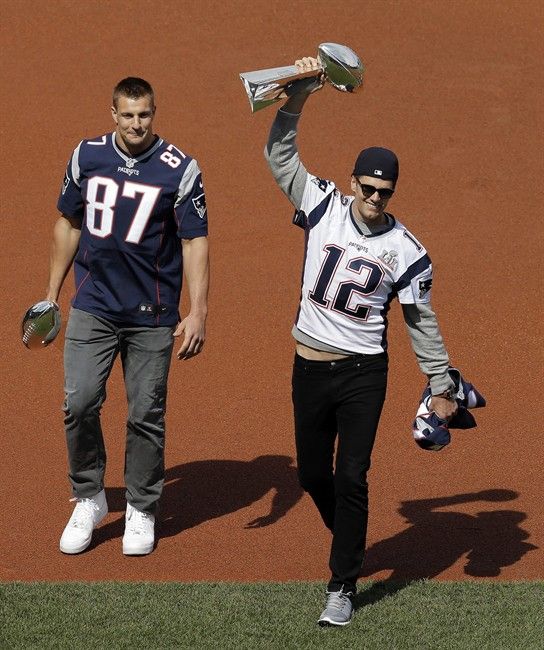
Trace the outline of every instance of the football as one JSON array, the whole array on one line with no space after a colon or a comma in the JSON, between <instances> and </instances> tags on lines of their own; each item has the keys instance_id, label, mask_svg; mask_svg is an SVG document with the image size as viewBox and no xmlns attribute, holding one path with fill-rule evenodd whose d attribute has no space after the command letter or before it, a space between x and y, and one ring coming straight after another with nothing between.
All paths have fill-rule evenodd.
<instances>
[{"instance_id":1,"label":"football","mask_svg":"<svg viewBox=\"0 0 544 650\"><path fill-rule=\"evenodd\" d=\"M40 301L29 308L25 314L22 321L22 340L24 345L30 349L35 349L47 346L55 339L61 328L61 319L59 307L53 301Z\"/></svg>"}]
</instances>

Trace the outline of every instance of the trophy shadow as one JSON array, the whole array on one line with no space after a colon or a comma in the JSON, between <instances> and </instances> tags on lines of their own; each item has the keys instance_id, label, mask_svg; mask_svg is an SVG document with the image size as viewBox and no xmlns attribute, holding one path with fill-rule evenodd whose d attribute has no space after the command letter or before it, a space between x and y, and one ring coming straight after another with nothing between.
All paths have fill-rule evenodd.
<instances>
[{"instance_id":1,"label":"trophy shadow","mask_svg":"<svg viewBox=\"0 0 544 650\"><path fill-rule=\"evenodd\" d=\"M206 460L177 465L166 470L164 486L156 519L156 539L173 536L206 522L235 512L256 503L272 490L273 494L271 507L261 515L247 522L245 528L258 528L272 525L282 518L300 499L303 493L298 483L297 473L291 457L279 455L263 455L249 461L229 460ZM123 513L122 516L99 527L94 533L92 547L114 538L122 536L124 531L124 514L126 507L125 489L121 487L106 488L109 511Z\"/></svg>"},{"instance_id":2,"label":"trophy shadow","mask_svg":"<svg viewBox=\"0 0 544 650\"><path fill-rule=\"evenodd\" d=\"M484 510L473 515L452 511L441 511L436 509L479 501L492 503L515 500L520 496L516 491L505 489L493 489L471 493L402 502L399 511L409 525L403 531L387 539L377 542L368 548L361 577L367 577L384 570L390 570L391 574L386 580L375 583L355 596L355 607L362 607L392 595L415 581L435 578L457 562L460 558L465 557L464 573L468 576L479 578L498 577L504 567L514 565L528 552L538 548L527 542L529 535L520 525L527 517L526 513L511 509Z\"/></svg>"}]
</instances>

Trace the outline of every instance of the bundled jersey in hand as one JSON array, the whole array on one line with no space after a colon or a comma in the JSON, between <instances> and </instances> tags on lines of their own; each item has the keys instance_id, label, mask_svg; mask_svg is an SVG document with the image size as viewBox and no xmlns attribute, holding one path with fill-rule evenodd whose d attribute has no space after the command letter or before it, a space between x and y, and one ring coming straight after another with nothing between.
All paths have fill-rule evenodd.
<instances>
[{"instance_id":1,"label":"bundled jersey in hand","mask_svg":"<svg viewBox=\"0 0 544 650\"><path fill-rule=\"evenodd\" d=\"M448 422L438 417L430 408L430 403L432 398L430 386L425 387L413 426L413 436L418 445L424 449L438 451L451 442L449 428L468 429L476 427L476 421L469 409L482 407L486 406L486 400L471 383L463 379L459 370L451 367L448 372L454 383L454 397L457 401L458 411Z\"/></svg>"},{"instance_id":2,"label":"bundled jersey in hand","mask_svg":"<svg viewBox=\"0 0 544 650\"><path fill-rule=\"evenodd\" d=\"M68 164L57 208L65 215L82 219L81 237L74 265L76 292L72 302L74 307L125 325L172 326L177 323L182 279L182 256L180 240L207 235L206 201L198 162L158 136L146 151L132 158L117 146L113 132L95 140L83 140L75 149Z\"/></svg>"}]
</instances>

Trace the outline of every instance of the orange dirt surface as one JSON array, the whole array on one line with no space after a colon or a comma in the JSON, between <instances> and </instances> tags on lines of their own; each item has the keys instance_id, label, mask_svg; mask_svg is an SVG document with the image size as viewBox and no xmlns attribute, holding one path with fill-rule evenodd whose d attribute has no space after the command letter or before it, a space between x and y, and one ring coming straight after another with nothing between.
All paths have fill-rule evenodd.
<instances>
[{"instance_id":1,"label":"orange dirt surface","mask_svg":"<svg viewBox=\"0 0 544 650\"><path fill-rule=\"evenodd\" d=\"M537 188L542 184L542 5L538 2L445 0L310 2L185 1L76 3L56 0L41 4L2 0L2 100L1 215L2 221L1 326L4 333L2 388L0 580L327 580L329 538L311 502L297 487L290 400L291 326L296 312L303 244L301 231L290 225L292 209L270 177L262 152L275 107L252 114L238 73L290 64L302 55L315 55L319 43L329 41L350 45L367 65L364 89L351 97L327 88L309 101L300 128L300 153L308 169L348 190L353 161L361 148L377 144L394 148L401 161L400 183L390 209L424 242L435 263L434 304L451 359L488 399L488 407L475 412L477 429L453 432L453 443L441 453L422 452L412 440L411 425L423 384L397 306L392 309L390 330L391 378L369 478L371 495L368 552L363 575L371 579L409 578L522 580L544 578L543 535L541 375L542 367L542 222ZM108 451L107 492L111 510L86 553L70 557L58 552L59 537L71 511L62 420L62 334L49 349L31 352L20 343L20 319L29 305L44 297L52 227L66 160L79 141L113 129L109 110L112 86L125 75L142 76L154 84L158 107L155 130L199 159L206 185L211 232L212 280L206 351L189 362L174 361L170 377L167 443L167 479L157 526L158 548L146 558L125 558L121 552L124 510L123 474L126 403L119 367L112 375L102 416ZM60 305L65 316L74 287L68 276Z\"/></svg>"}]
</instances>

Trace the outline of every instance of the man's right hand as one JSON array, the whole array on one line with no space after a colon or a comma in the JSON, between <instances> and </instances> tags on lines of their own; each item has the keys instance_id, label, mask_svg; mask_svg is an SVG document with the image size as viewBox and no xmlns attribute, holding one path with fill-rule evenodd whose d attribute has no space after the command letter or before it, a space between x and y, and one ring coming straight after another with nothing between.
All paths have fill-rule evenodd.
<instances>
[{"instance_id":1,"label":"man's right hand","mask_svg":"<svg viewBox=\"0 0 544 650\"><path fill-rule=\"evenodd\" d=\"M319 90L323 87L325 80L325 75L318 59L311 57L305 57L295 61L295 65L298 69L300 73L305 73L316 72L315 76L310 76L295 80L286 88L285 93L288 99L283 108L285 111L293 113L300 113L305 102L309 95Z\"/></svg>"},{"instance_id":2,"label":"man's right hand","mask_svg":"<svg viewBox=\"0 0 544 650\"><path fill-rule=\"evenodd\" d=\"M295 61L295 65L301 73L304 73L314 71L321 73L323 72L322 68L320 64L319 59L311 57L304 57Z\"/></svg>"},{"instance_id":3,"label":"man's right hand","mask_svg":"<svg viewBox=\"0 0 544 650\"><path fill-rule=\"evenodd\" d=\"M318 59L311 57L305 57L294 62L295 66L299 69L300 73L316 72L317 75L295 80L287 89L287 93L289 97L299 93L310 94L319 90L323 87L325 80L325 75Z\"/></svg>"}]
</instances>

